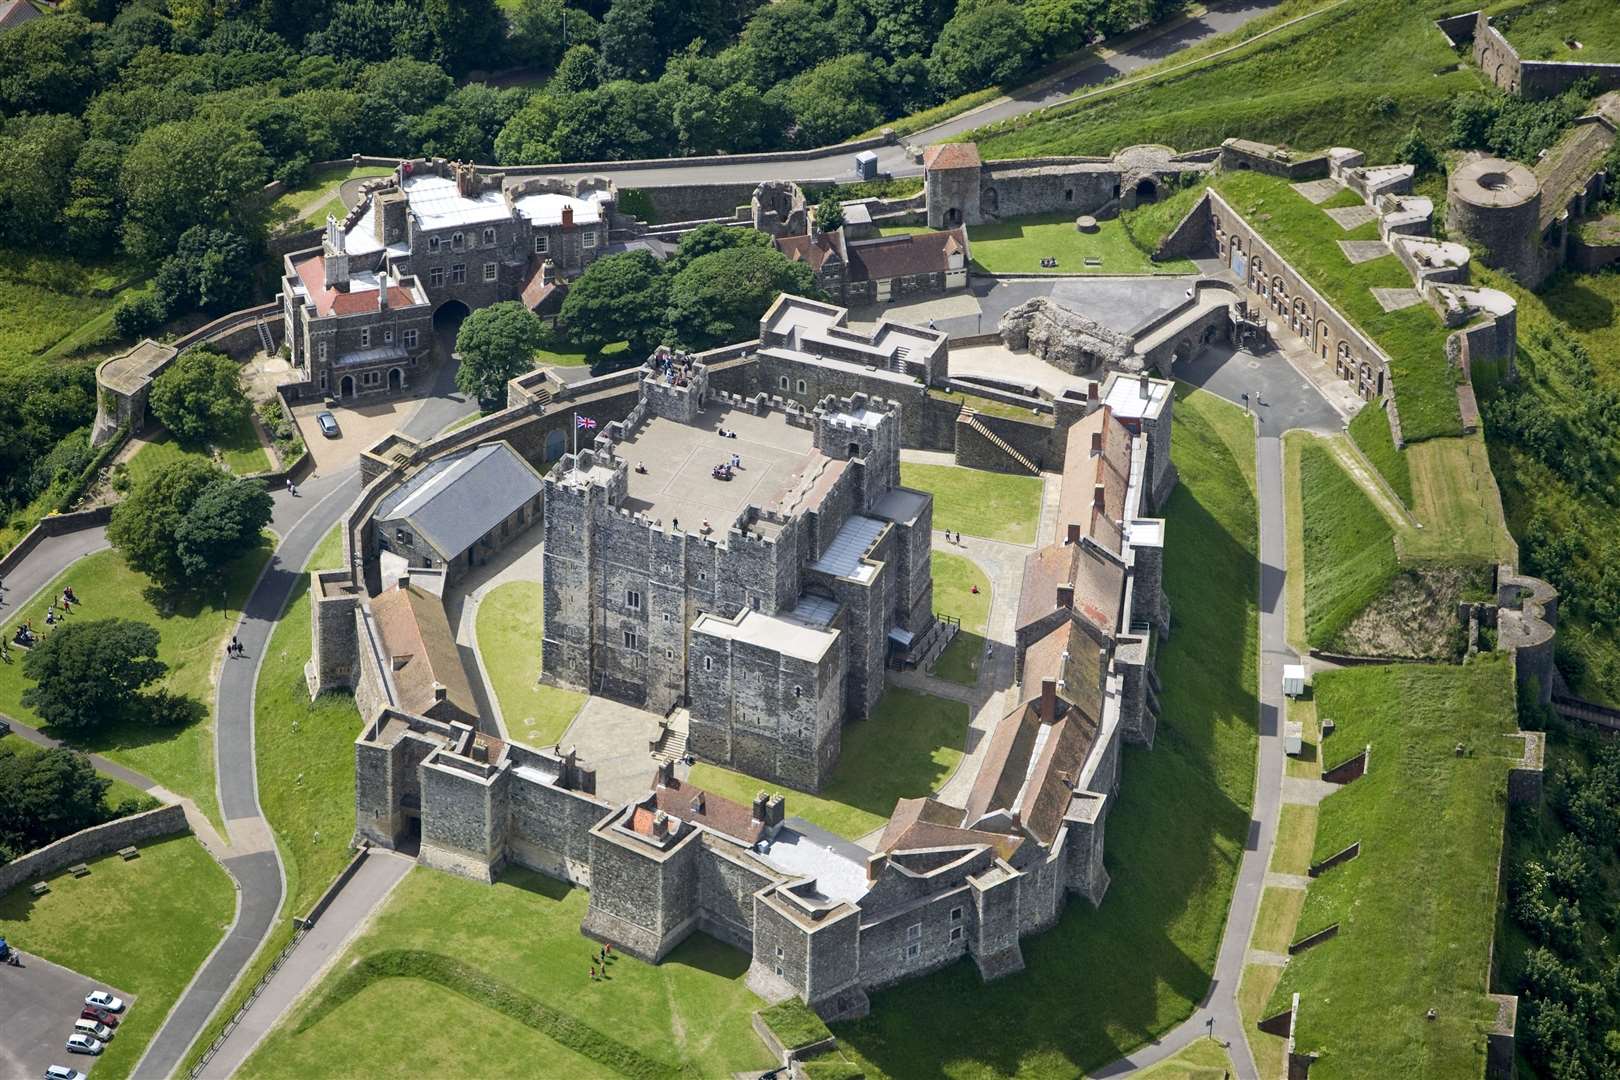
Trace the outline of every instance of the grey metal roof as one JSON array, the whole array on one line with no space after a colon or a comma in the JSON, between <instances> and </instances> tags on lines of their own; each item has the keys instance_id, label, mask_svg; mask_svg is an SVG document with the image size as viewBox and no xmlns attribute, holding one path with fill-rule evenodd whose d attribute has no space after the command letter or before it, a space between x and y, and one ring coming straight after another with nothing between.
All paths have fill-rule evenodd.
<instances>
[{"instance_id":1,"label":"grey metal roof","mask_svg":"<svg viewBox=\"0 0 1620 1080\"><path fill-rule=\"evenodd\" d=\"M405 481L379 505L378 523L403 520L448 561L459 554L542 491L541 477L505 442L486 444L449 458L439 459Z\"/></svg>"}]
</instances>

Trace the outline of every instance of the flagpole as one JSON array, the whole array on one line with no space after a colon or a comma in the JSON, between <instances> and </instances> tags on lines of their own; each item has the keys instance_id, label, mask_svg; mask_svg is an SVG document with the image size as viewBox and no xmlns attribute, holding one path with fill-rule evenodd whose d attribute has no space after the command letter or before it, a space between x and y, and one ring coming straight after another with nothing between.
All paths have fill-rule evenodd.
<instances>
[{"instance_id":1,"label":"flagpole","mask_svg":"<svg viewBox=\"0 0 1620 1080\"><path fill-rule=\"evenodd\" d=\"M572 414L573 440L573 451L577 461L577 437L579 428L577 411Z\"/></svg>"}]
</instances>

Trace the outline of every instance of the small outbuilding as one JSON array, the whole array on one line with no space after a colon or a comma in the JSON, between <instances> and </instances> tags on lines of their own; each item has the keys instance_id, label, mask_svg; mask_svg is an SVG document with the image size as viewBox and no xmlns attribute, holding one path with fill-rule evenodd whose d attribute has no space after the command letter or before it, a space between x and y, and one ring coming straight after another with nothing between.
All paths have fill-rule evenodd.
<instances>
[{"instance_id":1,"label":"small outbuilding","mask_svg":"<svg viewBox=\"0 0 1620 1080\"><path fill-rule=\"evenodd\" d=\"M1303 724L1298 721L1285 721L1284 725L1283 740L1285 754L1289 756L1298 756L1303 751Z\"/></svg>"},{"instance_id":2,"label":"small outbuilding","mask_svg":"<svg viewBox=\"0 0 1620 1080\"><path fill-rule=\"evenodd\" d=\"M1285 696L1293 698L1301 696L1305 692L1306 680L1306 668L1302 665L1284 665L1283 672L1283 692Z\"/></svg>"}]
</instances>

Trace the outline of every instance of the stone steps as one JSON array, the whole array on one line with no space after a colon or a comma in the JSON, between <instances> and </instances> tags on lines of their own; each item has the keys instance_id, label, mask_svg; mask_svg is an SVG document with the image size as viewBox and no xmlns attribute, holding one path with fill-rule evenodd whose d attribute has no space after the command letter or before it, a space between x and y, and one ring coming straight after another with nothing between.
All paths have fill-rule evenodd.
<instances>
[{"instance_id":1,"label":"stone steps","mask_svg":"<svg viewBox=\"0 0 1620 1080\"><path fill-rule=\"evenodd\" d=\"M970 408L964 407L961 414L962 421L1010 458L1029 474L1038 476L1040 471L1036 465L997 434L980 420L976 412Z\"/></svg>"}]
</instances>

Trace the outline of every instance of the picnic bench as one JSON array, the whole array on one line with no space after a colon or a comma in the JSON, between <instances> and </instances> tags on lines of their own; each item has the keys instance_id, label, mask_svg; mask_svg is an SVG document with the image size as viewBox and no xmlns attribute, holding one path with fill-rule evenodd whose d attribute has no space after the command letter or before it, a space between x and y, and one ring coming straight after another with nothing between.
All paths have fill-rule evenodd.
<instances>
[{"instance_id":1,"label":"picnic bench","mask_svg":"<svg viewBox=\"0 0 1620 1080\"><path fill-rule=\"evenodd\" d=\"M84 863L80 863L69 867L68 872L76 878L81 878L89 875L91 871L88 865Z\"/></svg>"},{"instance_id":2,"label":"picnic bench","mask_svg":"<svg viewBox=\"0 0 1620 1080\"><path fill-rule=\"evenodd\" d=\"M125 862L139 857L140 853L138 848L133 845L129 845L122 848L118 849L117 853Z\"/></svg>"}]
</instances>

